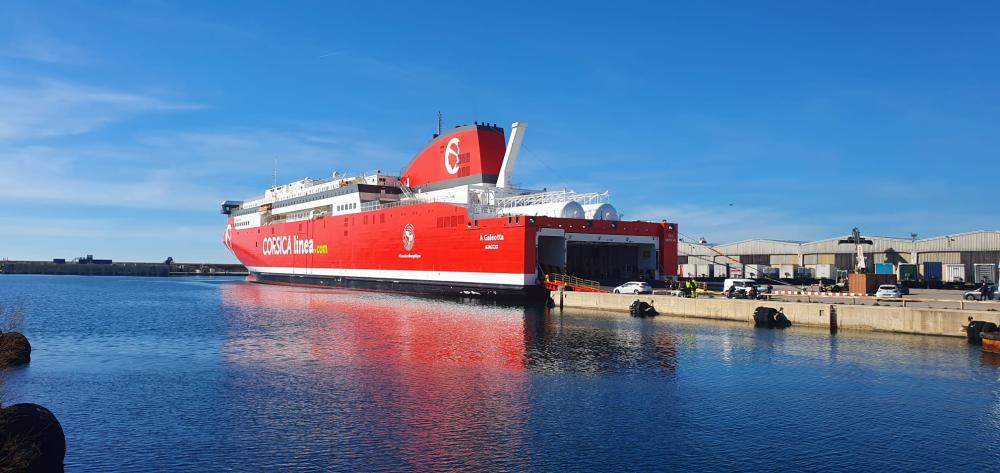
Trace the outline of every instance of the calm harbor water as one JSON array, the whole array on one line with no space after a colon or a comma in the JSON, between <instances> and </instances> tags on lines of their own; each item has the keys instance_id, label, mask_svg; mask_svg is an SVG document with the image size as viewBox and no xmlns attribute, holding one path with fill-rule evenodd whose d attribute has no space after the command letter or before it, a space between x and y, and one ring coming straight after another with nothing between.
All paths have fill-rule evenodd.
<instances>
[{"instance_id":1,"label":"calm harbor water","mask_svg":"<svg viewBox=\"0 0 1000 473\"><path fill-rule=\"evenodd\" d=\"M758 330L742 324L703 322L664 317L639 321L622 315L471 305L394 295L263 286L230 279L0 276L0 304L24 303L28 318L26 331L34 348L31 365L10 372L2 393L4 403L33 402L47 406L58 416L67 434L69 471L483 471L601 471L676 470L720 471L997 470L1000 442L1000 358L984 355L959 339L843 332L835 336L814 329Z\"/></svg>"}]
</instances>

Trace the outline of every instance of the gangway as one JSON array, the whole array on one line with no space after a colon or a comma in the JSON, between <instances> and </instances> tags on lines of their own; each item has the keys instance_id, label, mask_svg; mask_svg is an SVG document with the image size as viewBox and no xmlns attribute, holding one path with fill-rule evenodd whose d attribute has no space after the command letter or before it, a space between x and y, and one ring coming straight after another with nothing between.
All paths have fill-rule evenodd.
<instances>
[{"instance_id":1,"label":"gangway","mask_svg":"<svg viewBox=\"0 0 1000 473\"><path fill-rule=\"evenodd\" d=\"M607 292L602 290L599 282L594 280L590 280L564 274L552 273L554 274L546 274L544 284L545 288L551 291L557 291L561 290L583 292Z\"/></svg>"}]
</instances>

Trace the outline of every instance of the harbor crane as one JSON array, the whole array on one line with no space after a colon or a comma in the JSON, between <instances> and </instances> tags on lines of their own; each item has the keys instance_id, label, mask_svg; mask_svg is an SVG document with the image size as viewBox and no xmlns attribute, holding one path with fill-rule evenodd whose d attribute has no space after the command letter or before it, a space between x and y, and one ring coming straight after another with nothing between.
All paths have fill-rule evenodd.
<instances>
[{"instance_id":1,"label":"harbor crane","mask_svg":"<svg viewBox=\"0 0 1000 473\"><path fill-rule=\"evenodd\" d=\"M856 248L856 254L855 258L856 262L855 269L855 273L863 273L867 272L866 265L866 258L864 255L864 245L874 245L873 241L862 236L858 228L853 228L851 236L846 239L839 240L838 244L854 244Z\"/></svg>"}]
</instances>

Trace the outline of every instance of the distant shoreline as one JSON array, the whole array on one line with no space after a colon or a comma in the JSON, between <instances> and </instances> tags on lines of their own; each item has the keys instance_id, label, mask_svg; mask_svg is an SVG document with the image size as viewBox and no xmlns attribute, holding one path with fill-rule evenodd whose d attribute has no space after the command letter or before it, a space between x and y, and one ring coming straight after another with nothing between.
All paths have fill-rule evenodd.
<instances>
[{"instance_id":1,"label":"distant shoreline","mask_svg":"<svg viewBox=\"0 0 1000 473\"><path fill-rule=\"evenodd\" d=\"M241 264L187 263L112 262L108 260L97 260L97 262L17 261L5 260L0 262L0 274L74 275L97 276L135 276L156 277L179 276L245 276L249 274L246 268Z\"/></svg>"}]
</instances>

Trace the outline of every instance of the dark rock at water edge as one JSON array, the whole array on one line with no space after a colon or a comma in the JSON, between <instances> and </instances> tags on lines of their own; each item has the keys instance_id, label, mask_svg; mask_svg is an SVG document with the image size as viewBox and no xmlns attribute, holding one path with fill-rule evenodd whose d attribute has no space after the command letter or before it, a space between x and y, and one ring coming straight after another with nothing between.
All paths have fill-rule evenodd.
<instances>
[{"instance_id":1,"label":"dark rock at water edge","mask_svg":"<svg viewBox=\"0 0 1000 473\"><path fill-rule=\"evenodd\" d=\"M22 333L15 332L0 333L0 368L17 365L27 364L30 360L31 346L27 339Z\"/></svg>"},{"instance_id":2,"label":"dark rock at water edge","mask_svg":"<svg viewBox=\"0 0 1000 473\"><path fill-rule=\"evenodd\" d=\"M0 471L25 472L62 472L66 449L66 445L64 431L55 416L47 409L36 404L24 403L0 409Z\"/></svg>"}]
</instances>

